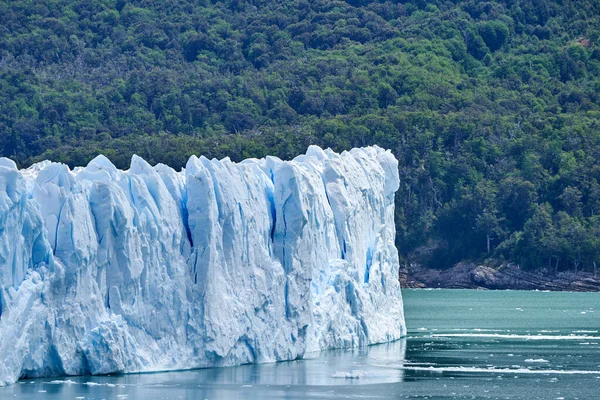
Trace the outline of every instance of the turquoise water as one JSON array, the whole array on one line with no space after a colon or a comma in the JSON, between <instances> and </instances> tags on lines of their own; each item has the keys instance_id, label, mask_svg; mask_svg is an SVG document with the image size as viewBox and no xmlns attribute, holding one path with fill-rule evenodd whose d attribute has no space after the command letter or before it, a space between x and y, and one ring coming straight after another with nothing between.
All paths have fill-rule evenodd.
<instances>
[{"instance_id":1,"label":"turquoise water","mask_svg":"<svg viewBox=\"0 0 600 400\"><path fill-rule=\"evenodd\" d=\"M408 332L407 338L393 343L356 350L322 352L298 361L270 364L165 373L93 377L78 377L25 381L0 389L0 399L142 399L146 400L189 399L325 399L329 398L458 399L600 399L600 294L590 293L445 290L403 290Z\"/></svg>"}]
</instances>

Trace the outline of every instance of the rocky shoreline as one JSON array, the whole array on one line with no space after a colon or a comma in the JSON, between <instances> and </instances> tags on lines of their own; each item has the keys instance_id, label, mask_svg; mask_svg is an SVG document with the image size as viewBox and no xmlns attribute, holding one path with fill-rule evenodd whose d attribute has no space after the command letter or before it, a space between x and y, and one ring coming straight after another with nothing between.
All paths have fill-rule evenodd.
<instances>
[{"instance_id":1,"label":"rocky shoreline","mask_svg":"<svg viewBox=\"0 0 600 400\"><path fill-rule=\"evenodd\" d=\"M460 263L451 268L442 270L427 268L417 264L412 264L401 269L400 274L400 281L403 288L453 288L458 289L525 290L538 290L588 292L600 291L600 277L588 272L581 272L575 273L571 271L555 273L546 271L525 271L513 264L505 264L498 267L493 267L468 263Z\"/></svg>"}]
</instances>

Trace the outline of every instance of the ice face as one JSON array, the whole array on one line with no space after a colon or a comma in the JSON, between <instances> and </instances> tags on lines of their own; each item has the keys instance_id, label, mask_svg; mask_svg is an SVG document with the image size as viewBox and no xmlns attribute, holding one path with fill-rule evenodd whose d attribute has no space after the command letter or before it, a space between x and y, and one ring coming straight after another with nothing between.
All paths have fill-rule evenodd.
<instances>
[{"instance_id":1,"label":"ice face","mask_svg":"<svg viewBox=\"0 0 600 400\"><path fill-rule=\"evenodd\" d=\"M15 382L18 378L178 369L297 359L309 352L332 348L361 346L398 339L406 333L398 278L398 255L394 243L394 194L399 184L397 161L390 152L374 146L337 154L311 145L306 154L286 162L273 157L235 162L192 157L180 173L162 164L153 167L135 155L128 171L118 170L105 156L98 156L84 168L70 169L64 165L46 161L20 171L11 160L0 158L0 385Z\"/></svg>"}]
</instances>

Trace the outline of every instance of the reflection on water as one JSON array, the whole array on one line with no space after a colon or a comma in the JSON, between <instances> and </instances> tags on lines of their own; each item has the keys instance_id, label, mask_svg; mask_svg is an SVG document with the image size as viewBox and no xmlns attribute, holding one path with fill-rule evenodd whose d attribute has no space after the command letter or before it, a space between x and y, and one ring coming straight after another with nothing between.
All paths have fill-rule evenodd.
<instances>
[{"instance_id":1,"label":"reflection on water","mask_svg":"<svg viewBox=\"0 0 600 400\"><path fill-rule=\"evenodd\" d=\"M397 367L402 366L406 350L406 339L392 343L378 345L361 349L347 350L334 350L327 352L326 356L322 353L310 354L302 360L273 364L247 365L233 368L219 368L194 371L191 379L197 382L227 382L234 385L295 385L322 386L344 384L402 382L403 371ZM341 376L348 376L344 379L340 379Z\"/></svg>"},{"instance_id":2,"label":"reflection on water","mask_svg":"<svg viewBox=\"0 0 600 400\"><path fill-rule=\"evenodd\" d=\"M243 392L243 398L302 398L307 392L319 397L331 397L335 392L334 388L338 387L349 395L354 397L351 387L360 385L402 383L404 372L403 367L406 350L406 338L396 342L349 350L336 350L320 353L308 354L304 359L280 363L249 365L226 368L214 368L164 373L87 377L76 377L22 381L15 385L0 390L0 398L15 396L22 399L44 398L73 399L80 397L88 399L119 398L142 399L238 399Z\"/></svg>"},{"instance_id":3,"label":"reflection on water","mask_svg":"<svg viewBox=\"0 0 600 400\"><path fill-rule=\"evenodd\" d=\"M312 399L335 398L453 399L597 399L600 392L600 295L593 293L490 292L453 290L404 290L408 330L408 338L392 343L351 350L337 350L307 355L306 359L281 363L151 374L69 378L23 381L0 390L0 398L67 400L80 399L141 399L145 400L206 399Z\"/></svg>"}]
</instances>

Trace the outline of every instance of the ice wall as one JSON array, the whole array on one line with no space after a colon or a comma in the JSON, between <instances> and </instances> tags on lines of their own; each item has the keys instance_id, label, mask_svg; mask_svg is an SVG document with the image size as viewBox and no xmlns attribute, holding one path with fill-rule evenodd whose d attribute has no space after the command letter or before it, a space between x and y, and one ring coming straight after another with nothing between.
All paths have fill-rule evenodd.
<instances>
[{"instance_id":1,"label":"ice wall","mask_svg":"<svg viewBox=\"0 0 600 400\"><path fill-rule=\"evenodd\" d=\"M70 169L64 165L46 161L20 171L11 160L0 158L0 384L15 382L19 378L179 369L296 359L313 350L367 345L394 340L406 334L398 278L398 257L394 242L394 194L399 184L397 161L390 152L374 146L337 154L311 145L306 154L286 162L273 157L235 162L192 157L180 173L162 164L153 167L135 155L128 171L117 170L105 156L98 156L84 168Z\"/></svg>"}]
</instances>

